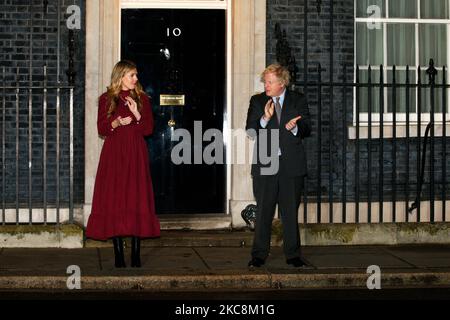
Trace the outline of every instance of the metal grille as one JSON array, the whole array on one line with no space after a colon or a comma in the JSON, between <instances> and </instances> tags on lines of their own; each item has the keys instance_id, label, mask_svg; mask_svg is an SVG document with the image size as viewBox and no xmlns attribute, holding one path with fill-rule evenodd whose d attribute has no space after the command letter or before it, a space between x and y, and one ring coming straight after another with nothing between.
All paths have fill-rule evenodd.
<instances>
[{"instance_id":1,"label":"metal grille","mask_svg":"<svg viewBox=\"0 0 450 320\"><path fill-rule=\"evenodd\" d=\"M74 87L61 85L47 86L47 67L43 68L44 80L42 86L25 86L16 81L16 86L7 86L4 81L5 77L5 68L3 68L3 84L0 88L2 97L1 104L1 160L2 166L1 171L2 203L1 224L13 223L17 224L24 223L57 223L74 221L73 186L73 163L74 159L73 136L73 121ZM69 179L68 202L61 203L61 184L62 174L60 170L60 164L62 160L62 152L68 152L69 157ZM42 171L41 198L36 200L36 185L34 185L36 170L32 170L38 165L42 165ZM50 159L49 145L53 145L56 149L52 153L55 158L56 171L53 179L49 179L47 163ZM33 127L35 114L39 110L42 117L42 129L39 138ZM19 169L25 164L27 168L27 183L22 186L20 182L24 171ZM7 199L7 188L15 185L15 199ZM35 148L42 148L42 159L36 159L33 152ZM20 149L25 145L20 141L25 135L27 139L26 152ZM61 138L63 134L68 135L64 141L68 141L68 145L64 145ZM55 113L55 120L50 123L49 118L50 113ZM55 186L51 191L48 187L49 181ZM26 122L21 117L26 111L27 117ZM50 136L56 137L56 141L49 141ZM49 102L54 106L53 110L49 110ZM21 191L28 186L26 195ZM35 140L43 141L36 146ZM7 157L13 151L14 157ZM24 123L28 124L27 129L23 127ZM62 125L67 126L63 133ZM41 97L37 103L35 97ZM23 130L26 130L26 135L22 134ZM49 192L52 199L48 199ZM28 157L23 157L25 152ZM13 107L8 109L8 105Z\"/></svg>"}]
</instances>

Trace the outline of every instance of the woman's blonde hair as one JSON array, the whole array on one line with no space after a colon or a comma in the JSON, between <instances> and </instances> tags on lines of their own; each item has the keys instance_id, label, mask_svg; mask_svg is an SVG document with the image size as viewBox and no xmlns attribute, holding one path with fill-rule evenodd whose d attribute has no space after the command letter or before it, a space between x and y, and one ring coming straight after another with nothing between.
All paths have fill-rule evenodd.
<instances>
[{"instance_id":1,"label":"woman's blonde hair","mask_svg":"<svg viewBox=\"0 0 450 320\"><path fill-rule=\"evenodd\" d=\"M290 80L290 74L288 70L283 66L279 64L271 64L262 72L261 77L261 82L264 82L266 74L270 74L271 73L275 75L286 87L289 86Z\"/></svg>"},{"instance_id":2,"label":"woman's blonde hair","mask_svg":"<svg viewBox=\"0 0 450 320\"><path fill-rule=\"evenodd\" d=\"M130 61L126 60L122 60L117 63L114 67L111 76L111 83L107 89L107 93L110 103L108 111L108 117L116 111L119 100L119 94L122 89L122 79L128 72L133 70L137 70L136 64ZM141 94L145 92L139 82L137 82L135 88L132 90L130 90L130 97L137 102L139 112L142 109Z\"/></svg>"}]
</instances>

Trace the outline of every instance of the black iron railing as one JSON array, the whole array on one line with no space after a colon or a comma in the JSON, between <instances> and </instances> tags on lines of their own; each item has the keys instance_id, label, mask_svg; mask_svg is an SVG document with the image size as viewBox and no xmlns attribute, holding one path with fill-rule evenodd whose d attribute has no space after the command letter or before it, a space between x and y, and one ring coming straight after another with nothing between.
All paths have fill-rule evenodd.
<instances>
[{"instance_id":1,"label":"black iron railing","mask_svg":"<svg viewBox=\"0 0 450 320\"><path fill-rule=\"evenodd\" d=\"M46 0L41 3L30 1L23 5L28 7L29 19L25 22L28 30L24 33L28 38L28 54L13 61L5 61L5 66L0 71L0 84L1 166L0 225L11 224L21 224L74 222L74 95L76 70L75 65L75 34L73 30L68 30L67 75L67 84L63 84L61 65L65 56L62 38L63 31L63 1L57 0L50 3ZM38 32L50 34L55 31L56 41L56 58L45 58L45 63L33 54L40 42L34 41ZM48 15L50 6L56 13L56 21ZM40 30L37 26L48 24L48 28ZM28 70L24 71L26 65Z\"/></svg>"},{"instance_id":2,"label":"black iron railing","mask_svg":"<svg viewBox=\"0 0 450 320\"><path fill-rule=\"evenodd\" d=\"M60 84L48 86L47 67L43 67L44 79L42 85L24 85L20 83L17 75L16 84L9 86L5 84L5 68L3 68L0 90L1 94L1 164L1 178L2 183L0 224L15 223L13 224L54 223L58 224L62 221L61 209L66 210L63 221L74 222L73 182L74 154L73 141L74 137L73 128L74 87ZM68 154L69 164L69 178L68 189L65 193L69 195L67 200L62 204L60 200L61 178L67 178L67 173L62 173L60 167L63 152ZM56 166L53 179L49 179L48 166L50 159L49 145L54 149L51 153L54 157L52 162ZM20 167L24 167L25 162L28 168L27 172L28 178L26 184L21 185ZM15 185L15 195L13 199L8 196L7 190L11 185ZM36 184L36 172L40 172L42 183ZM6 152L14 149L14 157L8 156ZM20 140L27 138L26 150ZM36 201L35 193L42 194L41 198ZM40 161L36 161L36 154L42 154ZM64 140L62 130L63 126L66 130ZM39 128L32 128L35 123L39 123ZM55 141L49 141L50 136L55 137ZM10 167L14 167L15 173L11 173ZM28 114L26 120L22 119L24 114ZM42 167L42 170L35 170L35 167ZM33 114L39 109L39 115ZM50 181L53 188L48 188ZM36 147L35 140L40 141ZM27 187L27 193L22 192ZM53 119L49 120L50 113ZM49 104L53 106L50 111ZM36 102L36 96L40 101ZM39 187L43 189L37 192ZM48 199L49 194L52 199Z\"/></svg>"},{"instance_id":3,"label":"black iron railing","mask_svg":"<svg viewBox=\"0 0 450 320\"><path fill-rule=\"evenodd\" d=\"M446 134L447 118L449 114L447 107L447 91L450 87L446 80L446 66L437 71L434 67L432 59L427 70L428 79L427 83L422 83L420 67L416 68L417 82L411 83L409 75L410 67L406 67L406 81L397 81L398 75L404 71L392 66L392 82L385 81L388 69L380 65L377 69L379 75L378 81L373 79L374 69L370 66L366 69L368 81L360 81L360 67L355 67L355 82L347 83L348 67L343 68L344 81L340 83L323 82L321 74L323 70L319 64L316 75L311 75L319 81L306 83L300 82L296 83L296 87L306 87L309 92L314 91L316 96L310 103L317 125L313 130L314 143L310 143L309 151L315 173L309 175L305 185L306 191L309 201L317 202L316 216L318 222L412 222L415 214L415 222L428 221L448 221L449 201L449 181L447 146L450 141ZM324 90L330 90L332 97L335 91L340 90L341 101L331 104L324 104ZM337 112L340 107L342 116L339 122L329 115L329 125L324 126L324 115ZM341 204L341 221L334 221L333 204ZM356 216L351 221L348 217L348 208L351 202ZM322 215L322 205L328 205L329 215L328 220ZM440 202L440 218L436 218L436 202ZM422 212L420 203L426 201L427 212ZM412 101L410 93L413 89L416 93L416 99ZM440 98L439 104L441 111L436 107L436 97ZM403 97L403 110L397 101ZM338 159L342 165L338 166L334 159ZM436 128L440 128L440 133L436 136ZM390 102L389 113L386 102ZM374 99L377 90L378 101ZM425 96L429 97L423 106ZM328 153L327 162L323 156ZM416 105L415 112L410 110ZM335 153L336 145L340 150ZM373 212L376 203L377 212ZM387 212L391 217L386 219Z\"/></svg>"}]
</instances>

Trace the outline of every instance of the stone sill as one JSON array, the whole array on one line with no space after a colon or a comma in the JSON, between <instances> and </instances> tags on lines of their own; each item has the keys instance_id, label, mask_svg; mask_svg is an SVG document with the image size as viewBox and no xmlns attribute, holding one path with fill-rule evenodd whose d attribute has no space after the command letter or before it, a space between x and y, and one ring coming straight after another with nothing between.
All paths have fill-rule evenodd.
<instances>
[{"instance_id":1,"label":"stone sill","mask_svg":"<svg viewBox=\"0 0 450 320\"><path fill-rule=\"evenodd\" d=\"M72 224L63 224L59 225L0 225L0 248L64 248L68 249L81 248L83 247L84 232L82 227Z\"/></svg>"},{"instance_id":2,"label":"stone sill","mask_svg":"<svg viewBox=\"0 0 450 320\"><path fill-rule=\"evenodd\" d=\"M337 224L317 224L300 226L301 244L311 246L345 245L396 245L419 244L450 244L450 223L446 222L440 222L438 223L379 223Z\"/></svg>"}]
</instances>

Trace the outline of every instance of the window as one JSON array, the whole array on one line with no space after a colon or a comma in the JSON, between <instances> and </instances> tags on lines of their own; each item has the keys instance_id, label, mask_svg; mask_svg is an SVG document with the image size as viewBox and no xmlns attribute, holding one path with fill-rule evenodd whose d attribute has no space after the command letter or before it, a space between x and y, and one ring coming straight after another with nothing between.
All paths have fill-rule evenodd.
<instances>
[{"instance_id":1,"label":"window","mask_svg":"<svg viewBox=\"0 0 450 320\"><path fill-rule=\"evenodd\" d=\"M355 0L355 68L359 66L359 81L363 83L369 81L369 66L371 66L371 83L380 83L380 65L383 66L383 78L385 83L393 83L393 68L396 68L395 77L396 83L406 83L407 75L406 69L409 65L409 80L411 84L417 83L419 65L421 70L421 84L428 84L428 77L426 73L430 59L434 59L434 65L438 72L436 79L436 84L442 84L443 66L446 66L446 78L449 83L448 63L450 59L450 50L448 36L450 32L450 0ZM406 87L400 87L396 89L395 102L392 88L385 87L383 105L380 100L380 87L372 87L371 92L371 101L372 121L377 122L380 118L380 106L384 105L383 118L386 122L392 121L395 107L397 121L406 121L407 108L410 113L410 120L414 122L417 118L418 102L418 90L414 88L409 88L409 103L407 107ZM359 88L359 102L360 119L363 123L368 121L369 101L369 88ZM430 95L430 88L423 88L421 92L421 106L422 120L427 122L431 110ZM435 115L435 121L442 121L442 110L443 106L442 89L435 89L434 105ZM447 100L447 117L449 104Z\"/></svg>"}]
</instances>

